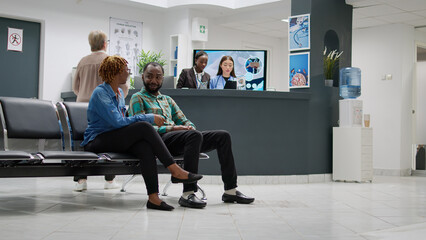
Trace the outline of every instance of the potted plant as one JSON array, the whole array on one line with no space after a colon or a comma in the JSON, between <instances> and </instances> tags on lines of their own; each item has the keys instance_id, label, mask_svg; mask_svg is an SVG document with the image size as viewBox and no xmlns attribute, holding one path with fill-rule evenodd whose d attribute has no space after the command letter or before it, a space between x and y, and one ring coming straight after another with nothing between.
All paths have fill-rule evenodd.
<instances>
[{"instance_id":1,"label":"potted plant","mask_svg":"<svg viewBox=\"0 0 426 240\"><path fill-rule=\"evenodd\" d=\"M160 64L163 68L166 64L166 60L162 59L162 58L164 54L160 51L157 53L150 51L145 52L143 49L138 56L139 61L138 59L137 65L139 69L139 73L141 74L143 73L143 69L147 63L152 62L156 62ZM135 81L141 81L140 76L132 76L134 77L130 77L130 85L129 89L135 89Z\"/></svg>"},{"instance_id":2,"label":"potted plant","mask_svg":"<svg viewBox=\"0 0 426 240\"><path fill-rule=\"evenodd\" d=\"M161 50L157 53L149 51L145 52L146 51L142 50L138 57L139 59L137 65L139 68L139 73L141 74L143 73L143 69L147 63L152 62L156 62L160 64L160 65L164 67L166 64L166 60L162 59L163 55L164 55Z\"/></svg>"},{"instance_id":3,"label":"potted plant","mask_svg":"<svg viewBox=\"0 0 426 240\"><path fill-rule=\"evenodd\" d=\"M343 52L344 51L339 52L336 50L330 51L327 55L327 47L325 47L325 49L323 53L324 64L324 68L325 86L333 87L333 76L337 66L337 64Z\"/></svg>"}]
</instances>

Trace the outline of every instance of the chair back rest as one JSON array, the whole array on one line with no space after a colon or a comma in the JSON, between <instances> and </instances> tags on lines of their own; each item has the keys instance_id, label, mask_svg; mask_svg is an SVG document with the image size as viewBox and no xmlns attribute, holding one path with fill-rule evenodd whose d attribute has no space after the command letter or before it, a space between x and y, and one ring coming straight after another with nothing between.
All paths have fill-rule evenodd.
<instances>
[{"instance_id":1,"label":"chair back rest","mask_svg":"<svg viewBox=\"0 0 426 240\"><path fill-rule=\"evenodd\" d=\"M51 101L40 100L36 99L31 99L12 97L0 97L0 113L2 134L5 148L7 148L11 139L18 139L17 143L22 145L26 143L25 140L29 139L38 141L37 146L32 145L33 150L44 150L45 145L47 145L45 141L41 142L37 140L44 139L44 140L49 139L57 140L61 146L56 146L53 148L60 150L62 149L61 129L60 128L58 116L56 108ZM13 147L20 150L19 147Z\"/></svg>"},{"instance_id":2,"label":"chair back rest","mask_svg":"<svg viewBox=\"0 0 426 240\"><path fill-rule=\"evenodd\" d=\"M88 103L78 102L63 102L57 104L60 115L64 115L69 127L71 146L71 150L82 150L80 144L84 139L84 133L88 125L87 116ZM62 114L61 108L65 111ZM62 121L62 116L61 119Z\"/></svg>"}]
</instances>

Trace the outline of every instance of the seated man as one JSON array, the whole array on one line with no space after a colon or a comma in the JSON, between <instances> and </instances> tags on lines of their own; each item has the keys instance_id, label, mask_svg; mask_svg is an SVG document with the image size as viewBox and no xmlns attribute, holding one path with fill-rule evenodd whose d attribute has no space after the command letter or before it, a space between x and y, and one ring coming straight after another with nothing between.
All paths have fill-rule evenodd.
<instances>
[{"instance_id":1,"label":"seated man","mask_svg":"<svg viewBox=\"0 0 426 240\"><path fill-rule=\"evenodd\" d=\"M152 113L161 115L165 117L165 123L162 127L155 126L166 145L172 155L184 155L184 169L190 172L197 173L198 169L199 153L211 151L217 149L224 185L225 192L222 197L223 202L234 202L248 204L253 202L254 198L246 196L237 190L237 175L231 147L231 139L229 133L223 130L207 131L202 132L195 130L195 125L189 120L185 116L178 106L171 97L161 94L159 91L162 85L164 70L162 66L154 62L150 62L144 67L142 78L145 88L133 95L130 102L129 109L129 115L144 114ZM206 203L199 199L195 194L197 190L197 183L184 184L183 194L179 200L179 204L184 207L199 208L205 207Z\"/></svg>"}]
</instances>

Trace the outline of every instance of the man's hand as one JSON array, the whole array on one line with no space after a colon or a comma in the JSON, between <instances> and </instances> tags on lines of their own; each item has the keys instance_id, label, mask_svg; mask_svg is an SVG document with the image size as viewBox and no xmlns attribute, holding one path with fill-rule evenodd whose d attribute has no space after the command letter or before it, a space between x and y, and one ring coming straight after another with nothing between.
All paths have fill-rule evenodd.
<instances>
[{"instance_id":1,"label":"man's hand","mask_svg":"<svg viewBox=\"0 0 426 240\"><path fill-rule=\"evenodd\" d=\"M185 130L191 130L195 129L191 126L176 125L175 127L174 125L172 131Z\"/></svg>"},{"instance_id":2,"label":"man's hand","mask_svg":"<svg viewBox=\"0 0 426 240\"><path fill-rule=\"evenodd\" d=\"M154 114L154 124L155 122L156 126L160 126L159 127L163 125L165 122L165 118L163 116L156 114Z\"/></svg>"}]
</instances>

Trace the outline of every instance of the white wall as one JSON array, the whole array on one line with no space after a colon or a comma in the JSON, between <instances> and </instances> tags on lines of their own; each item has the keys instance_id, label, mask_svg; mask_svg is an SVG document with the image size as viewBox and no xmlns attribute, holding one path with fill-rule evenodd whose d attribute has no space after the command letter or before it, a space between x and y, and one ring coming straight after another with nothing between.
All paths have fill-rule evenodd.
<instances>
[{"instance_id":1,"label":"white wall","mask_svg":"<svg viewBox=\"0 0 426 240\"><path fill-rule=\"evenodd\" d=\"M190 37L192 16L190 9L183 8L164 11L147 10L117 5L110 3L94 1L44 0L33 1L29 0L17 0L0 3L0 16L38 22L42 22L42 40L40 70L40 99L59 101L61 92L71 91L71 70L83 56L90 54L90 49L87 39L88 33L92 30L100 29L109 34L109 17L112 17L143 22L143 49L156 51L163 50L167 59L170 49L170 35L181 33L188 35L188 57L187 62L192 62L192 48L201 48L202 46L193 45ZM269 74L268 87L273 87L278 90L289 91L286 82L287 70L287 40L270 37L265 37L255 34L227 29L214 24L214 21L209 21L209 41L204 47L211 48L246 49L250 46L257 46L270 49L268 62L269 68Z\"/></svg>"},{"instance_id":2,"label":"white wall","mask_svg":"<svg viewBox=\"0 0 426 240\"><path fill-rule=\"evenodd\" d=\"M362 72L362 93L361 98L364 102L364 113L371 113L371 125L374 129L373 146L373 169L390 170L389 173L403 173L408 171L411 167L411 129L412 91L414 60L414 31L413 27L399 24L395 24L363 29L358 29L353 31L352 54L352 66L360 67ZM392 80L381 80L385 74L392 74Z\"/></svg>"},{"instance_id":3,"label":"white wall","mask_svg":"<svg viewBox=\"0 0 426 240\"><path fill-rule=\"evenodd\" d=\"M109 30L109 17L112 17L143 22L143 48L147 50L168 50L163 48L168 45L168 38L165 38L163 27L163 21L161 15L154 12L111 4L98 2L86 1L50 0L20 0L8 1L5 4L3 0L0 6L0 15L13 18L34 20L42 23L42 35L44 35L44 42L41 51L43 55L41 62L41 69L40 98L50 100L60 101L60 92L71 90L71 69L78 64L79 60L84 56L90 54L90 47L88 43L87 36L91 30L101 29L108 34Z\"/></svg>"}]
</instances>

